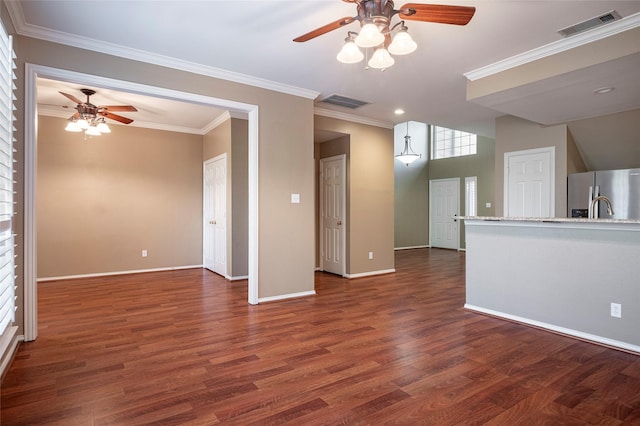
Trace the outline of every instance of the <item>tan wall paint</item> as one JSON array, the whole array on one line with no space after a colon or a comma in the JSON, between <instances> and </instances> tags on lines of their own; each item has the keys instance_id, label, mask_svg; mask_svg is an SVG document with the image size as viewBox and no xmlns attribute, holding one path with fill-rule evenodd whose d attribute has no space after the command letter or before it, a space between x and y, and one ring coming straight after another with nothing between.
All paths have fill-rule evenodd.
<instances>
[{"instance_id":1,"label":"tan wall paint","mask_svg":"<svg viewBox=\"0 0 640 426\"><path fill-rule=\"evenodd\" d=\"M232 226L233 231L231 243L232 260L230 265L232 270L232 278L244 277L248 275L248 253L249 245L248 222L248 120L231 118L232 153L231 160L232 182L232 192L233 194L231 204Z\"/></svg>"},{"instance_id":2,"label":"tan wall paint","mask_svg":"<svg viewBox=\"0 0 640 426\"><path fill-rule=\"evenodd\" d=\"M567 129L567 174L584 172L588 171L582 156L569 129Z\"/></svg>"},{"instance_id":3,"label":"tan wall paint","mask_svg":"<svg viewBox=\"0 0 640 426\"><path fill-rule=\"evenodd\" d=\"M315 115L315 126L316 130L327 130L350 135L349 159L348 163L349 211L348 217L349 265L348 274L357 274L394 269L394 177L393 130L360 124L317 115ZM368 260L368 252L374 252L374 259Z\"/></svg>"},{"instance_id":4,"label":"tan wall paint","mask_svg":"<svg viewBox=\"0 0 640 426\"><path fill-rule=\"evenodd\" d=\"M543 126L533 122L512 116L503 116L496 119L495 170L495 211L498 216L502 216L504 211L504 153L546 147L555 147L555 217L566 217L567 189L567 126L563 124L551 126Z\"/></svg>"},{"instance_id":5,"label":"tan wall paint","mask_svg":"<svg viewBox=\"0 0 640 426\"><path fill-rule=\"evenodd\" d=\"M38 120L38 178L37 183L38 277L43 278L198 265L202 264L201 223L202 199L201 136L114 125L110 134L85 140L82 134L65 132L66 119L40 116ZM143 249L148 250L148 258L140 256Z\"/></svg>"},{"instance_id":6,"label":"tan wall paint","mask_svg":"<svg viewBox=\"0 0 640 426\"><path fill-rule=\"evenodd\" d=\"M21 95L24 91L25 63L29 63L159 87L257 105L259 109L258 131L259 145L259 201L258 298L312 291L314 287L314 215L313 190L314 184L313 161L313 101L309 99L159 66L16 35L14 40L17 57L17 118L15 135L17 139L16 170L19 176L24 172L24 100ZM16 208L18 214L15 225L19 256L16 260L18 277L17 325L23 327L23 253L24 180L20 179L17 185ZM301 194L302 203L295 205L288 203L292 192ZM3 22L7 20L6 10L3 8Z\"/></svg>"}]
</instances>

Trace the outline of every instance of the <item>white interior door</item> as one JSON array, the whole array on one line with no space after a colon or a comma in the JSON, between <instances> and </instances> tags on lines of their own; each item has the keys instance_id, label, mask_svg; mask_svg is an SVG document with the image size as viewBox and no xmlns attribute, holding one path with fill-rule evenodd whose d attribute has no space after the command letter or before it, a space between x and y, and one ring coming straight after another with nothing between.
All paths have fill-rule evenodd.
<instances>
[{"instance_id":1,"label":"white interior door","mask_svg":"<svg viewBox=\"0 0 640 426\"><path fill-rule=\"evenodd\" d=\"M505 184L504 217L551 217L554 213L554 147L514 152L505 153Z\"/></svg>"},{"instance_id":2,"label":"white interior door","mask_svg":"<svg viewBox=\"0 0 640 426\"><path fill-rule=\"evenodd\" d=\"M226 154L207 161L204 165L204 185L203 204L204 208L203 213L203 266L206 268L226 277L227 273L226 268Z\"/></svg>"},{"instance_id":3,"label":"white interior door","mask_svg":"<svg viewBox=\"0 0 640 426\"><path fill-rule=\"evenodd\" d=\"M342 155L325 159L321 159L320 164L321 171L320 176L321 246L321 270L341 275L345 275L345 233L346 199L345 195L346 175L346 157Z\"/></svg>"},{"instance_id":4,"label":"white interior door","mask_svg":"<svg viewBox=\"0 0 640 426\"><path fill-rule=\"evenodd\" d=\"M430 246L440 248L459 249L459 221L457 217L459 214L459 197L460 178L450 179L430 180L430 200L429 204L430 208Z\"/></svg>"}]
</instances>

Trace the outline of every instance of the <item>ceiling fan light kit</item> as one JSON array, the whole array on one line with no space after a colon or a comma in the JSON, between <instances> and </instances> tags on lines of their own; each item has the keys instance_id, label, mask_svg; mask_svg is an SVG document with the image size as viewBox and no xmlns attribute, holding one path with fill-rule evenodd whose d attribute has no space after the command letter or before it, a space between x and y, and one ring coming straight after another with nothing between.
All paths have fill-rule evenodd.
<instances>
[{"instance_id":1,"label":"ceiling fan light kit","mask_svg":"<svg viewBox=\"0 0 640 426\"><path fill-rule=\"evenodd\" d=\"M365 56L358 48L375 48L374 52L368 63L369 67L383 70L393 65L396 61L390 55L405 55L414 52L417 48L417 44L409 34L404 20L410 20L458 25L465 25L471 20L476 10L472 7L413 3L409 3L396 10L392 0L342 0L357 5L357 16L341 18L294 39L295 42L305 42L319 36L357 21L361 24L361 29L359 33L350 31L341 50L336 57L339 62L350 64L360 62ZM403 20L390 27L392 18L398 14ZM397 33L392 38L392 33L397 29Z\"/></svg>"},{"instance_id":2,"label":"ceiling fan light kit","mask_svg":"<svg viewBox=\"0 0 640 426\"><path fill-rule=\"evenodd\" d=\"M83 102L74 96L63 92L58 92L70 100L76 103L76 111L68 120L65 130L71 132L85 132L85 136L99 136L106 133L112 133L106 122L104 117L126 124L130 124L134 120L115 114L109 111L127 111L134 112L138 110L130 105L104 106L98 106L91 104L90 97L96 93L93 89L81 89L81 91L86 97L86 102Z\"/></svg>"}]
</instances>

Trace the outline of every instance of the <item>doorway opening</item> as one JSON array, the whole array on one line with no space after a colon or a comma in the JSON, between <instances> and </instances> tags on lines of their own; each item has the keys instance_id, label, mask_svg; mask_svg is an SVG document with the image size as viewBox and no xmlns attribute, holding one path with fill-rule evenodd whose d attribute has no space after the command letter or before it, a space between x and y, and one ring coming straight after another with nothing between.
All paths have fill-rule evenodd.
<instances>
[{"instance_id":1,"label":"doorway opening","mask_svg":"<svg viewBox=\"0 0 640 426\"><path fill-rule=\"evenodd\" d=\"M24 305L24 332L26 341L33 341L37 336L37 269L36 212L35 208L36 198L37 146L37 81L39 77L140 94L179 101L197 103L225 109L247 116L248 122L248 178L249 182L248 211L249 226L248 279L248 303L254 304L258 303L258 187L258 107L254 105L153 86L85 74L26 63L25 68L25 117L24 226Z\"/></svg>"}]
</instances>

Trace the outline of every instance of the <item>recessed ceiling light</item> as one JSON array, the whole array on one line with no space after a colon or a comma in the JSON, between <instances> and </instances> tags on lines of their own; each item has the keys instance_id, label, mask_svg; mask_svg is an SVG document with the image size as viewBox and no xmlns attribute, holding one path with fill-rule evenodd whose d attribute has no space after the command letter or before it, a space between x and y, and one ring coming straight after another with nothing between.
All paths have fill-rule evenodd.
<instances>
[{"instance_id":1,"label":"recessed ceiling light","mask_svg":"<svg viewBox=\"0 0 640 426\"><path fill-rule=\"evenodd\" d=\"M405 111L403 109L399 108L394 111L394 113L397 115L401 115L405 113Z\"/></svg>"},{"instance_id":2,"label":"recessed ceiling light","mask_svg":"<svg viewBox=\"0 0 640 426\"><path fill-rule=\"evenodd\" d=\"M611 92L616 88L612 87L602 87L593 91L593 93L598 94L603 94Z\"/></svg>"}]
</instances>

